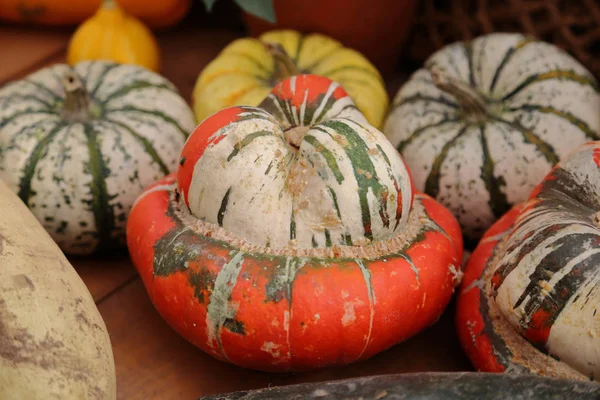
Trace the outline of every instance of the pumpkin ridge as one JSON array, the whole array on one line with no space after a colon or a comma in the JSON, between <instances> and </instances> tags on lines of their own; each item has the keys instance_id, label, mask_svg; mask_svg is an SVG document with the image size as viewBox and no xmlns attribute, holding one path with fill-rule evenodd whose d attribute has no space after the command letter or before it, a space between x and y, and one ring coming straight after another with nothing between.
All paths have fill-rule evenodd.
<instances>
[{"instance_id":1,"label":"pumpkin ridge","mask_svg":"<svg viewBox=\"0 0 600 400\"><path fill-rule=\"evenodd\" d=\"M416 139L418 138L428 130L433 128L437 128L448 123L459 123L460 119L457 117L453 118L444 118L437 122L423 126L414 131L409 137L399 143L397 147L398 151L401 152L403 151L405 147L412 143Z\"/></svg>"},{"instance_id":2,"label":"pumpkin ridge","mask_svg":"<svg viewBox=\"0 0 600 400\"><path fill-rule=\"evenodd\" d=\"M512 122L497 116L491 116L492 120L494 120L504 124L522 133L523 137L527 143L534 144L538 150L546 159L550 165L555 165L559 161L559 157L556 153L552 146L541 139L532 131L524 127L517 122Z\"/></svg>"},{"instance_id":3,"label":"pumpkin ridge","mask_svg":"<svg viewBox=\"0 0 600 400\"><path fill-rule=\"evenodd\" d=\"M216 277L207 307L206 315L207 337L207 344L214 349L214 342L216 342L219 350L224 358L230 360L222 343L221 334L223 326L226 320L235 318L235 309L232 314L229 305L229 299L237 282L244 260L244 254L241 250L233 254L229 262L222 267Z\"/></svg>"},{"instance_id":4,"label":"pumpkin ridge","mask_svg":"<svg viewBox=\"0 0 600 400\"><path fill-rule=\"evenodd\" d=\"M338 184L341 184L345 178L340 169L338 165L335 157L328 148L324 145L312 134L308 133L308 134L304 136L303 141L311 145L315 150L319 154L324 158L329 168L334 175ZM326 130L321 128L317 125L312 128L313 129L327 134Z\"/></svg>"},{"instance_id":5,"label":"pumpkin ridge","mask_svg":"<svg viewBox=\"0 0 600 400\"><path fill-rule=\"evenodd\" d=\"M370 188L375 197L380 200L380 206L385 217L382 214L382 220L387 217L386 202L381 200L382 192L385 188L378 181L377 173L368 153L366 144L355 130L349 125L350 121L328 120L320 124L342 134L348 142L348 146L342 146L351 161L355 178L358 183L359 193L358 193L365 235L368 239L373 240L373 234L371 230L371 211L367 197ZM325 131L334 141L335 139L330 132Z\"/></svg>"},{"instance_id":6,"label":"pumpkin ridge","mask_svg":"<svg viewBox=\"0 0 600 400\"><path fill-rule=\"evenodd\" d=\"M553 70L548 72L538 73L528 76L524 81L519 84L511 91L499 100L503 102L509 100L532 84L544 81L553 80L555 79L568 81L578 83L582 85L591 87L594 91L598 92L599 88L597 83L594 78L587 76L578 74L570 70Z\"/></svg>"},{"instance_id":7,"label":"pumpkin ridge","mask_svg":"<svg viewBox=\"0 0 600 400\"><path fill-rule=\"evenodd\" d=\"M465 124L452 139L447 142L442 148L433 161L432 166L425 183L425 192L436 198L439 193L439 189L440 173L442 165L450 149L458 139L462 137L472 126L471 124Z\"/></svg>"},{"instance_id":8,"label":"pumpkin ridge","mask_svg":"<svg viewBox=\"0 0 600 400\"><path fill-rule=\"evenodd\" d=\"M500 217L509 210L511 207L504 192L500 189L507 187L503 176L497 177L494 174L495 163L491 156L488 141L485 134L485 125L480 125L480 140L482 149L483 167L481 170L481 177L485 184L490 196L489 204L496 218Z\"/></svg>"},{"instance_id":9,"label":"pumpkin ridge","mask_svg":"<svg viewBox=\"0 0 600 400\"><path fill-rule=\"evenodd\" d=\"M473 87L477 87L476 81L475 80L473 64L473 53L472 42L466 42L464 45L464 50L468 65L468 70L469 82L472 88Z\"/></svg>"},{"instance_id":10,"label":"pumpkin ridge","mask_svg":"<svg viewBox=\"0 0 600 400\"><path fill-rule=\"evenodd\" d=\"M25 116L27 116L33 114L44 114L52 116L56 116L56 113L49 110L39 109L40 110L32 109L28 109L12 114L10 117L0 120L0 129L6 126L18 118Z\"/></svg>"},{"instance_id":11,"label":"pumpkin ridge","mask_svg":"<svg viewBox=\"0 0 600 400\"><path fill-rule=\"evenodd\" d=\"M106 117L106 121L122 128L123 129L137 140L152 159L152 160L158 164L163 174L167 174L170 172L169 169L156 150L151 142L146 138L136 133L131 127L124 123L120 121L114 120Z\"/></svg>"},{"instance_id":12,"label":"pumpkin ridge","mask_svg":"<svg viewBox=\"0 0 600 400\"><path fill-rule=\"evenodd\" d=\"M361 359L361 358L369 346L372 334L375 311L374 304L376 301L371 280L372 278L371 273L362 260L356 258L355 262L359 267L363 276L366 285L369 302L369 328L366 337L365 344L363 348L357 358L357 360Z\"/></svg>"},{"instance_id":13,"label":"pumpkin ridge","mask_svg":"<svg viewBox=\"0 0 600 400\"><path fill-rule=\"evenodd\" d=\"M208 78L202 81L204 85L208 85L216 80L228 76L226 75L241 76L248 76L259 82L256 86L252 86L251 89L253 90L260 87L272 85L271 81L263 76L257 75L258 74L248 73L245 69L237 68L233 68L226 70L212 73L210 79ZM244 94L248 92L244 92Z\"/></svg>"},{"instance_id":14,"label":"pumpkin ridge","mask_svg":"<svg viewBox=\"0 0 600 400\"><path fill-rule=\"evenodd\" d=\"M299 32L298 39L297 47L296 48L296 52L293 58L293 60L296 65L296 68L298 65L298 60L303 46L305 42L305 40L307 36L308 35L303 32Z\"/></svg>"},{"instance_id":15,"label":"pumpkin ridge","mask_svg":"<svg viewBox=\"0 0 600 400\"><path fill-rule=\"evenodd\" d=\"M260 103L259 107L266 109L280 121L295 121L290 111L287 106L287 103L282 100L279 96L276 96L271 93Z\"/></svg>"},{"instance_id":16,"label":"pumpkin ridge","mask_svg":"<svg viewBox=\"0 0 600 400\"><path fill-rule=\"evenodd\" d=\"M4 100L8 98L9 100L3 102L3 105L11 105L13 102L16 103L28 101L39 102L41 106L43 106L50 110L52 108L52 104L47 102L39 97L33 94L26 95L16 94L11 94L10 97L4 97L0 98L0 100Z\"/></svg>"},{"instance_id":17,"label":"pumpkin ridge","mask_svg":"<svg viewBox=\"0 0 600 400\"><path fill-rule=\"evenodd\" d=\"M114 241L112 234L115 227L114 214L113 206L110 205L111 196L109 195L106 184L106 178L110 173L99 147L98 137L98 133L91 124L84 124L84 133L87 138L88 144L89 156L88 167L93 180L90 183L90 191L92 195L91 206L94 216L97 232L98 246L99 249L112 247Z\"/></svg>"},{"instance_id":18,"label":"pumpkin ridge","mask_svg":"<svg viewBox=\"0 0 600 400\"><path fill-rule=\"evenodd\" d=\"M522 110L527 111L534 111L551 114L563 119L579 128L586 136L589 139L593 140L598 139L598 135L591 129L587 123L571 113L566 111L561 111L551 106L546 106L534 104L527 104L517 107L509 108L508 111L518 111Z\"/></svg>"},{"instance_id":19,"label":"pumpkin ridge","mask_svg":"<svg viewBox=\"0 0 600 400\"><path fill-rule=\"evenodd\" d=\"M99 102L103 106L110 102L110 101L127 95L132 92L136 90L149 88L164 89L172 92L176 92L171 85L165 83L159 84L155 84L145 81L135 81L126 86L118 89Z\"/></svg>"},{"instance_id":20,"label":"pumpkin ridge","mask_svg":"<svg viewBox=\"0 0 600 400\"><path fill-rule=\"evenodd\" d=\"M505 250L511 252L518 249L518 251L515 257L519 262L532 252L537 247L547 240L552 240L552 234L557 235L560 233L560 223L557 229L557 225L550 225L538 231L519 244L515 244ZM513 263L505 262L496 268L492 281L492 290L495 296L499 288L503 283L507 276L517 267L517 263ZM535 218L535 214L527 218L523 218L519 223L521 225L529 223L530 219Z\"/></svg>"},{"instance_id":21,"label":"pumpkin ridge","mask_svg":"<svg viewBox=\"0 0 600 400\"><path fill-rule=\"evenodd\" d=\"M228 163L241 151L246 147L250 145L255 139L266 136L272 136L278 138L279 136L270 131L266 130L262 130L260 131L254 132L247 135L240 141L236 143L233 150L226 159Z\"/></svg>"},{"instance_id":22,"label":"pumpkin ridge","mask_svg":"<svg viewBox=\"0 0 600 400\"><path fill-rule=\"evenodd\" d=\"M335 48L332 52L323 56L322 58L315 61L310 65L304 68L304 71L312 71L318 67L324 62L328 60L330 57L334 56L337 52L342 51L346 48L342 46L340 46Z\"/></svg>"},{"instance_id":23,"label":"pumpkin ridge","mask_svg":"<svg viewBox=\"0 0 600 400\"><path fill-rule=\"evenodd\" d=\"M105 113L112 112L135 112L155 116L177 128L177 129L186 139L189 134L189 132L182 128L180 124L176 120L164 113L160 111L156 110L149 110L135 107L131 106L125 106L120 108L109 108L105 109Z\"/></svg>"},{"instance_id":24,"label":"pumpkin ridge","mask_svg":"<svg viewBox=\"0 0 600 400\"><path fill-rule=\"evenodd\" d=\"M480 333L481 336L485 336L489 341L492 347L495 360L502 368L503 372L511 371L516 372L524 372L525 368L517 363L513 363L512 361L515 356L511 349L502 336L497 333L494 328L493 320L490 316L490 303L488 298L485 294L485 290L482 288L479 299L479 311L483 321L483 327Z\"/></svg>"},{"instance_id":25,"label":"pumpkin ridge","mask_svg":"<svg viewBox=\"0 0 600 400\"><path fill-rule=\"evenodd\" d=\"M330 87L327 92L323 98L318 100L320 104L318 108L314 110L314 112L310 124L312 125L317 124L321 122L323 117L328 113L337 100L335 98L333 94L334 92L334 88ZM342 110L348 109L347 107Z\"/></svg>"},{"instance_id":26,"label":"pumpkin ridge","mask_svg":"<svg viewBox=\"0 0 600 400\"><path fill-rule=\"evenodd\" d=\"M515 45L510 47L505 53L501 61L496 68L495 72L490 84L489 90L490 96L494 91L497 83L499 79L501 74L505 67L509 63L512 58L520 49L524 48L527 44L536 42L536 40L530 37L524 37L521 41Z\"/></svg>"},{"instance_id":27,"label":"pumpkin ridge","mask_svg":"<svg viewBox=\"0 0 600 400\"><path fill-rule=\"evenodd\" d=\"M33 129L37 128L41 125L48 122L41 119L39 121L30 125L24 125L14 136L10 138L10 142L4 147L0 147L0 155L4 151L12 149L16 147L17 147L17 138L19 138L25 133Z\"/></svg>"},{"instance_id":28,"label":"pumpkin ridge","mask_svg":"<svg viewBox=\"0 0 600 400\"><path fill-rule=\"evenodd\" d=\"M218 211L217 222L218 220L218 225L222 227L223 225L223 220L226 210L229 198L230 192L231 194L232 187L230 187L226 192L221 202L221 205Z\"/></svg>"},{"instance_id":29,"label":"pumpkin ridge","mask_svg":"<svg viewBox=\"0 0 600 400\"><path fill-rule=\"evenodd\" d=\"M453 102L449 99L441 95L437 98L435 97L424 95L418 92L417 94L404 98L400 101L393 104L393 109L400 107L404 105L414 103L420 101L425 101L437 103L451 107L459 110L459 105Z\"/></svg>"},{"instance_id":30,"label":"pumpkin ridge","mask_svg":"<svg viewBox=\"0 0 600 400\"><path fill-rule=\"evenodd\" d=\"M98 91L102 85L104 83L105 79L111 71L119 66L119 64L111 62L107 62L105 66L104 67L103 71L96 79L96 81L94 87L90 90L89 91L90 97L95 98Z\"/></svg>"},{"instance_id":31,"label":"pumpkin ridge","mask_svg":"<svg viewBox=\"0 0 600 400\"><path fill-rule=\"evenodd\" d=\"M31 185L35 172L36 167L39 161L43 156L44 151L54 138L67 124L58 121L55 126L47 133L43 139L38 142L29 156L27 163L23 171L23 175L19 182L19 186L18 195L25 204L29 204L29 199L31 195Z\"/></svg>"},{"instance_id":32,"label":"pumpkin ridge","mask_svg":"<svg viewBox=\"0 0 600 400\"><path fill-rule=\"evenodd\" d=\"M264 83L256 83L257 84L249 86L230 95L227 102L231 104L237 104L237 100L248 93L258 88L264 87ZM265 81L261 79L262 82L264 82Z\"/></svg>"},{"instance_id":33,"label":"pumpkin ridge","mask_svg":"<svg viewBox=\"0 0 600 400\"><path fill-rule=\"evenodd\" d=\"M40 83L28 78L24 78L23 81L32 85L50 95L56 100L56 101L61 100L59 95L52 90L50 89L46 86Z\"/></svg>"}]
</instances>

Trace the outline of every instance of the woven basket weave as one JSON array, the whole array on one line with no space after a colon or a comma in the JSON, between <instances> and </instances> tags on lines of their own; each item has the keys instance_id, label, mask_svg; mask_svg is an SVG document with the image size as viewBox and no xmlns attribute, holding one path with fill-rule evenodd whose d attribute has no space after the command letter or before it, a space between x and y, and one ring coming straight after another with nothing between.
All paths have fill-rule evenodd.
<instances>
[{"instance_id":1,"label":"woven basket weave","mask_svg":"<svg viewBox=\"0 0 600 400\"><path fill-rule=\"evenodd\" d=\"M600 0L421 0L417 19L408 50L408 57L413 61L421 63L433 52L447 44L460 40L468 40L480 35L493 32L521 32L530 34L542 40L553 43L569 52L591 71L596 77L600 77Z\"/></svg>"}]
</instances>

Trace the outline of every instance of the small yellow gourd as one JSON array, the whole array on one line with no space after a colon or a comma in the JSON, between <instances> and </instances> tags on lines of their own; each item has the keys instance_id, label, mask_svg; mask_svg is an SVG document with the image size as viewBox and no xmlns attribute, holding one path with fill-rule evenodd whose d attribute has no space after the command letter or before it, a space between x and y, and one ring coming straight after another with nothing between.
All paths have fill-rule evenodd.
<instances>
[{"instance_id":1,"label":"small yellow gourd","mask_svg":"<svg viewBox=\"0 0 600 400\"><path fill-rule=\"evenodd\" d=\"M145 67L158 73L160 61L160 53L158 44L151 30L136 18L128 14L113 0L104 0L95 14L79 26L70 40L67 55L67 62L72 65L85 60L108 60L124 64L133 64Z\"/></svg>"}]
</instances>

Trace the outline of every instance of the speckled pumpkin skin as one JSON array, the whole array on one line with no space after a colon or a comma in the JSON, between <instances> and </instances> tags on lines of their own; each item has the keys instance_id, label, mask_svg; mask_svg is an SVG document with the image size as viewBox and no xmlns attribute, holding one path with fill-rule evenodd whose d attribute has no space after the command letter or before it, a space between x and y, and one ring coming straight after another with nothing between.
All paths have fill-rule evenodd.
<instances>
[{"instance_id":1,"label":"speckled pumpkin skin","mask_svg":"<svg viewBox=\"0 0 600 400\"><path fill-rule=\"evenodd\" d=\"M196 126L191 110L172 83L161 76L139 66L120 64L108 61L85 61L75 65L57 64L39 70L22 79L10 83L0 88L0 176L28 207L65 253L73 255L88 255L96 252L125 247L125 228L129 210L137 197L146 187L177 168L180 152L188 135ZM80 80L89 100L85 118L75 120L63 115L67 94L62 79L65 74L72 74Z\"/></svg>"},{"instance_id":2,"label":"speckled pumpkin skin","mask_svg":"<svg viewBox=\"0 0 600 400\"><path fill-rule=\"evenodd\" d=\"M415 187L437 199L457 217L469 245L475 246L482 235L493 223L513 206L526 200L531 191L560 159L582 143L600 138L600 97L596 78L571 56L553 45L516 33L496 33L478 37L472 41L455 43L437 51L397 92L382 130L405 158L415 181ZM485 109L483 115L476 117L466 112L456 95L445 92L435 85L431 75L432 70L458 82L482 100Z\"/></svg>"},{"instance_id":3,"label":"speckled pumpkin skin","mask_svg":"<svg viewBox=\"0 0 600 400\"><path fill-rule=\"evenodd\" d=\"M543 181L533 190L528 201L515 207L490 228L473 254L466 268L457 304L457 326L462 345L478 370L495 372L510 371L562 376L574 379L598 379L600 372L600 232L597 213L600 208L600 142L591 142L578 148L553 168Z\"/></svg>"},{"instance_id":4,"label":"speckled pumpkin skin","mask_svg":"<svg viewBox=\"0 0 600 400\"><path fill-rule=\"evenodd\" d=\"M400 158L381 133L368 125L342 116L357 112L345 92L329 79L307 76L285 81L271 93L284 114L269 114L262 108L232 107L214 115L198 126L184 147L179 171L149 187L137 200L129 219L127 235L131 257L158 312L182 336L215 358L249 368L270 371L302 370L349 363L367 358L408 338L436 321L448 303L461 276L462 238L457 221L446 209L428 196L413 192ZM335 228L311 227L300 222L292 230L285 209L279 202L252 223L268 226L255 231L244 231L253 219L239 220L243 213L259 215L265 203L241 202L235 206L235 198L262 189L240 174L261 164L257 171L275 182L278 157L273 140L282 138L276 127L258 136L249 127L267 120L280 122L282 127L292 127L306 123L311 129L306 133L288 167L283 163L281 174L295 167L311 142L324 131L349 139L314 146L318 153L306 158L314 162L318 178L330 185L331 191L323 188L320 205L328 207L337 203L341 214ZM343 179L335 172L334 160L364 167L372 161L375 173L392 173L391 181L371 174L365 180L340 168ZM399 198L381 189L377 202L370 194L366 202L360 193L365 187L378 188L386 182L396 182ZM253 153L252 145L262 150L264 164L259 163L254 155L248 158L246 170L226 166ZM205 156L224 164L221 170L202 169ZM352 127L352 131L329 131L332 121ZM216 199L201 206L194 189ZM358 181L358 191L337 191L351 180ZM296 200L307 192L313 196L316 182L294 194ZM276 231L267 229L282 218L288 222ZM227 181L228 172L239 181L229 191ZM299 212L305 209L297 200L291 208ZM383 200L394 206L371 209L372 205L381 205ZM376 144L380 144L381 151L363 152ZM200 191L203 178L214 183ZM310 113L315 119L301 118L303 110ZM321 120L314 111L326 109ZM394 226L398 223L397 230L386 231L385 226ZM395 172L385 168L398 162ZM286 195L269 187L270 193ZM386 157L396 159L379 164ZM352 138L363 141L360 146ZM231 136L239 135L237 143ZM237 190L245 184L245 191Z\"/></svg>"}]
</instances>

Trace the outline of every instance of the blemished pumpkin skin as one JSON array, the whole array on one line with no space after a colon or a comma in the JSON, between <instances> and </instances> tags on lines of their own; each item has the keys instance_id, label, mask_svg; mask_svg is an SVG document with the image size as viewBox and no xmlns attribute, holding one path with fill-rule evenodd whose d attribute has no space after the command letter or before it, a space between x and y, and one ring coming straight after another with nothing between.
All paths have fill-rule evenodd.
<instances>
[{"instance_id":1,"label":"blemished pumpkin skin","mask_svg":"<svg viewBox=\"0 0 600 400\"><path fill-rule=\"evenodd\" d=\"M158 44L151 30L144 25L140 20L126 13L116 0L103 0L102 5L94 15L79 26L71 38L67 52L67 64L74 65L80 62L90 60L110 60L118 63L139 65L155 72L159 72L160 64L160 52Z\"/></svg>"},{"instance_id":2,"label":"blemished pumpkin skin","mask_svg":"<svg viewBox=\"0 0 600 400\"><path fill-rule=\"evenodd\" d=\"M492 226L484 236L467 264L457 303L456 323L461 344L477 369L490 372L521 372L581 379L597 380L600 375L600 310L600 231L598 213L600 206L597 194L600 190L600 142L590 142L576 149L558 164L532 192L528 201L515 207Z\"/></svg>"},{"instance_id":3,"label":"blemished pumpkin skin","mask_svg":"<svg viewBox=\"0 0 600 400\"><path fill-rule=\"evenodd\" d=\"M103 0L2 0L0 4L0 20L15 23L22 23L53 26L66 26L80 24L93 15L101 5ZM127 13L139 18L152 29L160 29L174 26L185 17L191 6L193 0L152 0L148 1L136 0L116 0Z\"/></svg>"},{"instance_id":4,"label":"blemished pumpkin skin","mask_svg":"<svg viewBox=\"0 0 600 400\"><path fill-rule=\"evenodd\" d=\"M39 70L22 79L9 83L0 89L0 176L30 209L65 253L83 255L125 247L125 229L128 212L136 198L148 185L176 170L180 152L195 123L192 112L173 84L161 76L141 67L105 61L85 61L73 66L57 64Z\"/></svg>"},{"instance_id":5,"label":"blemished pumpkin skin","mask_svg":"<svg viewBox=\"0 0 600 400\"><path fill-rule=\"evenodd\" d=\"M435 322L446 307L461 276L462 238L457 221L446 209L427 196L413 192L411 177L401 158L382 133L368 124L339 84L320 76L302 75L283 80L258 107L233 106L212 115L197 127L182 150L179 170L148 188L137 200L131 212L127 227L128 250L157 311L175 331L213 357L247 368L270 371L304 370L363 360L406 339Z\"/></svg>"},{"instance_id":6,"label":"blemished pumpkin skin","mask_svg":"<svg viewBox=\"0 0 600 400\"><path fill-rule=\"evenodd\" d=\"M416 188L434 197L449 209L459 220L469 246L475 245L483 233L501 216L513 206L525 201L529 193L561 158L580 144L600 138L600 96L596 79L575 59L555 46L518 33L495 33L479 37L470 42L458 42L440 49L398 90L382 130L404 157L412 173Z\"/></svg>"},{"instance_id":7,"label":"blemished pumpkin skin","mask_svg":"<svg viewBox=\"0 0 600 400\"><path fill-rule=\"evenodd\" d=\"M257 38L243 38L235 40L223 49L219 55L206 66L198 76L192 95L192 105L198 123L217 111L230 106L241 105L257 106L281 80L298 73L321 75L338 82L350 96L372 126L380 129L389 104L388 95L381 75L368 59L355 50L345 47L338 41L318 33L306 34L291 30L274 30L263 34Z\"/></svg>"}]
</instances>

